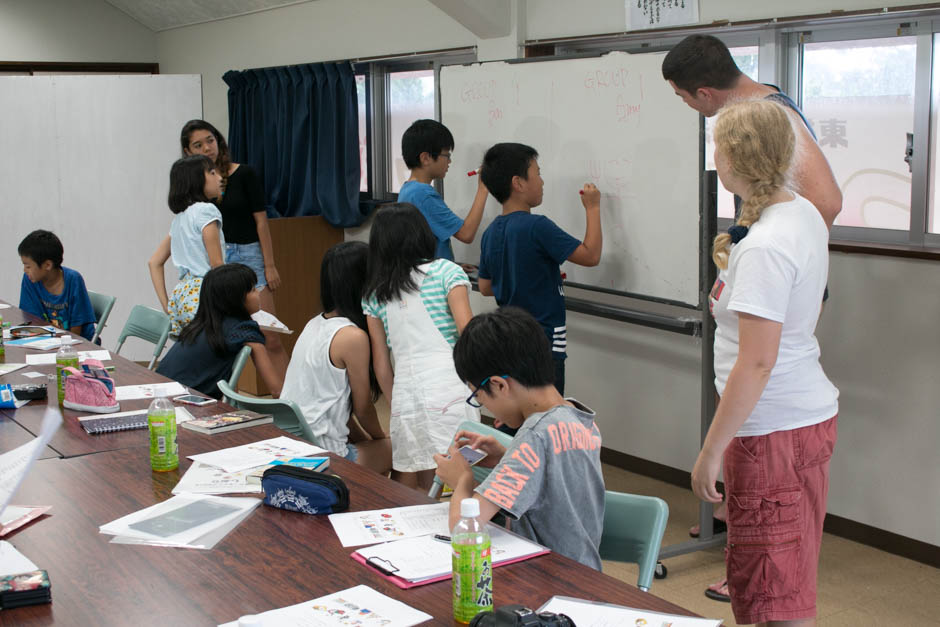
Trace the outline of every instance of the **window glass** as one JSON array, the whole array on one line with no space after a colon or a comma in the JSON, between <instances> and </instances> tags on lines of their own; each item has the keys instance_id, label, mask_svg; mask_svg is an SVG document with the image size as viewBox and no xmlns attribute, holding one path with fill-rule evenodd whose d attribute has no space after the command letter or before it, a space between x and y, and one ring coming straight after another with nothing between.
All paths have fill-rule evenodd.
<instances>
[{"instance_id":1,"label":"window glass","mask_svg":"<svg viewBox=\"0 0 940 627\"><path fill-rule=\"evenodd\" d=\"M367 107L366 92L366 80L364 75L356 75L356 83L358 106L359 155L360 165L360 192L369 192L368 177L369 160L368 149L368 142L366 122Z\"/></svg>"},{"instance_id":2,"label":"window glass","mask_svg":"<svg viewBox=\"0 0 940 627\"><path fill-rule=\"evenodd\" d=\"M739 69L747 76L754 80L758 80L758 46L729 48L732 56ZM733 195L725 189L719 181L718 186L718 217L733 218L734 212ZM714 145L712 135L715 117L706 118L705 159L707 170L714 170Z\"/></svg>"},{"instance_id":3,"label":"window glass","mask_svg":"<svg viewBox=\"0 0 940 627\"><path fill-rule=\"evenodd\" d=\"M929 233L940 233L940 219L937 215L940 210L940 203L937 198L938 190L940 190L940 168L938 164L940 160L940 140L937 139L940 132L940 34L935 34L933 44L933 69L931 103L931 136L930 169L929 186L930 186L927 229Z\"/></svg>"},{"instance_id":4,"label":"window glass","mask_svg":"<svg viewBox=\"0 0 940 627\"><path fill-rule=\"evenodd\" d=\"M808 43L803 47L802 109L816 133L820 147L830 163L843 195L843 208L836 221L836 225L903 230L910 230L911 175L905 160L906 134L913 131L916 52L916 37L892 37L877 39Z\"/></svg>"},{"instance_id":5,"label":"window glass","mask_svg":"<svg viewBox=\"0 0 940 627\"><path fill-rule=\"evenodd\" d=\"M401 155L401 139L405 130L417 119L434 118L434 73L432 69L415 71L397 72L388 74L389 104L389 153L391 192L397 193L410 174Z\"/></svg>"}]
</instances>

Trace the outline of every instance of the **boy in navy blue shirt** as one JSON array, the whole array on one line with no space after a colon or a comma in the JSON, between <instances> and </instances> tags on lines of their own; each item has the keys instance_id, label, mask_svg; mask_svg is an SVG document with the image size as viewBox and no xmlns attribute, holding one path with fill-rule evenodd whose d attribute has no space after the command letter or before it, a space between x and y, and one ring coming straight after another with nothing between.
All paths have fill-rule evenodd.
<instances>
[{"instance_id":1,"label":"boy in navy blue shirt","mask_svg":"<svg viewBox=\"0 0 940 627\"><path fill-rule=\"evenodd\" d=\"M433 180L443 179L449 169L454 140L449 130L442 124L434 120L425 119L414 122L402 136L402 154L405 164L411 171L411 176L401 187L398 198L398 202L407 202L417 207L427 221L438 242L435 257L455 261L450 239L453 237L464 243L472 243L481 222L487 194L486 187L479 181L476 195L466 219L461 219L451 211L431 184Z\"/></svg>"},{"instance_id":2,"label":"boy in navy blue shirt","mask_svg":"<svg viewBox=\"0 0 940 627\"><path fill-rule=\"evenodd\" d=\"M57 327L90 340L94 334L96 318L82 276L76 271L62 266L63 247L56 234L43 230L36 230L23 239L18 248L24 270L21 288L19 308L45 320Z\"/></svg>"},{"instance_id":3,"label":"boy in navy blue shirt","mask_svg":"<svg viewBox=\"0 0 940 627\"><path fill-rule=\"evenodd\" d=\"M566 261L585 266L596 266L600 260L602 245L600 217L600 191L592 184L586 183L581 191L581 200L586 212L586 231L583 241L578 241L545 216L531 214L531 209L541 204L544 185L537 160L538 155L534 148L519 143L499 143L490 148L484 158L480 178L490 192L503 206L503 211L484 232L481 243L481 257L479 267L479 289L483 295L493 295L500 306L512 305L526 310L536 318L547 336L552 349L555 371L555 387L564 395L566 344L566 315L562 282L559 266Z\"/></svg>"}]
</instances>

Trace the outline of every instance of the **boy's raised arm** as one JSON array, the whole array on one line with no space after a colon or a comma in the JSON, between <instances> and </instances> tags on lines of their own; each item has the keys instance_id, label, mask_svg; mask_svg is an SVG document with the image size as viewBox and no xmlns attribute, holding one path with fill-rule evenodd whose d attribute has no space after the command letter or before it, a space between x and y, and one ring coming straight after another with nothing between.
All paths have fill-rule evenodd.
<instances>
[{"instance_id":1,"label":"boy's raised arm","mask_svg":"<svg viewBox=\"0 0 940 627\"><path fill-rule=\"evenodd\" d=\"M596 186L590 183L586 183L581 191L581 200L586 212L586 229L585 236L582 242L568 258L570 262L584 266L596 266L600 261L602 249L602 235L600 217L600 192Z\"/></svg>"},{"instance_id":2,"label":"boy's raised arm","mask_svg":"<svg viewBox=\"0 0 940 627\"><path fill-rule=\"evenodd\" d=\"M455 238L466 244L471 244L475 237L483 217L483 213L488 193L487 189L480 178L478 181L478 188L470 210L465 219L462 226L454 235Z\"/></svg>"}]
</instances>

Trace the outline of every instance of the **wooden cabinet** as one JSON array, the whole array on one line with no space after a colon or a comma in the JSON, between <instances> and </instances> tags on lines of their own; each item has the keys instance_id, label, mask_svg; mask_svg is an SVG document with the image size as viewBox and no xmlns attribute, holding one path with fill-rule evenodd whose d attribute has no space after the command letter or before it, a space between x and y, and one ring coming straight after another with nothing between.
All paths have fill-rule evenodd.
<instances>
[{"instance_id":1,"label":"wooden cabinet","mask_svg":"<svg viewBox=\"0 0 940 627\"><path fill-rule=\"evenodd\" d=\"M320 291L320 267L323 256L330 247L344 240L344 229L334 227L319 216L269 219L269 223L276 264L282 281L280 288L274 294L277 317L295 332L290 335L279 336L289 356L299 334L310 319L321 312ZM262 396L269 393L249 358L239 382L239 389L250 394Z\"/></svg>"}]
</instances>

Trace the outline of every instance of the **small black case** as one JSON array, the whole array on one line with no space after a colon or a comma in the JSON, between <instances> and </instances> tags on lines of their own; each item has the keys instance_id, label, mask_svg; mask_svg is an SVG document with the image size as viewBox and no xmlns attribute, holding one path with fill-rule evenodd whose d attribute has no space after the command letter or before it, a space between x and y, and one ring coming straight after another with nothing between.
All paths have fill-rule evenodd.
<instances>
[{"instance_id":1,"label":"small black case","mask_svg":"<svg viewBox=\"0 0 940 627\"><path fill-rule=\"evenodd\" d=\"M16 399L21 400L30 400L47 399L47 388L46 384L21 384L19 385L12 385L11 388Z\"/></svg>"}]
</instances>

